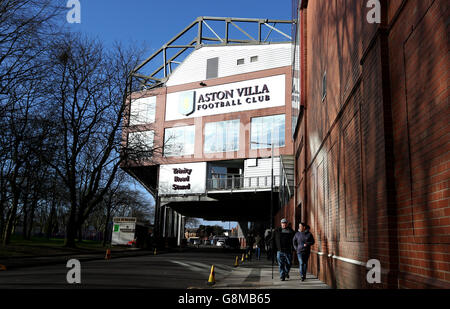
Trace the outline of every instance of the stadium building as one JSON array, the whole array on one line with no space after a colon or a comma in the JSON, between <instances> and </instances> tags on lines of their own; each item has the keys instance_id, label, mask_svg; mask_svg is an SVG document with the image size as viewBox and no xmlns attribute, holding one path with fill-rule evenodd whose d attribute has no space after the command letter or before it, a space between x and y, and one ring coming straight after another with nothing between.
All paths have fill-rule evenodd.
<instances>
[{"instance_id":1,"label":"stadium building","mask_svg":"<svg viewBox=\"0 0 450 309\"><path fill-rule=\"evenodd\" d=\"M237 221L245 233L251 221L253 226L263 233L279 207L293 195L293 142L291 96L292 90L292 45L290 36L292 21L274 20L202 17L196 20L136 68L134 72L131 86L133 91L128 104L128 111L123 130L123 153L135 153L135 158L126 160L122 167L152 193L156 200L155 231L156 235L174 245L180 245L184 234L185 217L195 217L210 220ZM194 35L192 40L185 38Z\"/></svg>"}]
</instances>

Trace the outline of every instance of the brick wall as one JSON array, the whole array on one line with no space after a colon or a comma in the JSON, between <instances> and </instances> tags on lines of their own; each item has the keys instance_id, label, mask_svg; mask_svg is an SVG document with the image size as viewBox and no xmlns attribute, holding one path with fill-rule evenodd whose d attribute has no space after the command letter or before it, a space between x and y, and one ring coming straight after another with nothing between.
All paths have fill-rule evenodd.
<instances>
[{"instance_id":1,"label":"brick wall","mask_svg":"<svg viewBox=\"0 0 450 309\"><path fill-rule=\"evenodd\" d=\"M395 155L395 179L397 195L399 260L399 285L406 287L436 287L449 286L450 278L450 240L449 173L448 77L449 61L448 53L449 47L448 1L429 0L416 2L408 1L398 13L389 37L389 52L391 79L392 83L393 133ZM395 9L391 8L393 20Z\"/></svg>"},{"instance_id":2,"label":"brick wall","mask_svg":"<svg viewBox=\"0 0 450 309\"><path fill-rule=\"evenodd\" d=\"M331 286L342 288L385 288L450 287L450 235L448 195L449 162L448 91L448 0L413 1L382 1L382 25L367 24L365 2L353 0L326 1L310 0L301 13L304 30L301 94L306 109L295 138L296 166L296 201L282 210L285 214L299 202L303 203L303 220L310 224L316 241L311 258L310 271ZM368 284L366 280L367 269L364 264L370 259L379 259L382 269L382 284ZM327 79L327 95L322 99L322 82L325 71Z\"/></svg>"}]
</instances>

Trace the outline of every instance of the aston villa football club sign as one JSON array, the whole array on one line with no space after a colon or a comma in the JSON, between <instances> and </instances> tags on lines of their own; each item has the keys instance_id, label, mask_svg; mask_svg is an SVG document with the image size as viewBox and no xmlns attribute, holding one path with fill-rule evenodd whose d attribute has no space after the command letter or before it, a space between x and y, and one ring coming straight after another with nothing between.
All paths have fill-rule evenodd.
<instances>
[{"instance_id":1,"label":"aston villa football club sign","mask_svg":"<svg viewBox=\"0 0 450 309\"><path fill-rule=\"evenodd\" d=\"M233 83L217 86L207 87L183 92L171 93L167 95L166 112L166 121L197 117L259 109L281 106L285 106L285 75L275 76Z\"/></svg>"}]
</instances>

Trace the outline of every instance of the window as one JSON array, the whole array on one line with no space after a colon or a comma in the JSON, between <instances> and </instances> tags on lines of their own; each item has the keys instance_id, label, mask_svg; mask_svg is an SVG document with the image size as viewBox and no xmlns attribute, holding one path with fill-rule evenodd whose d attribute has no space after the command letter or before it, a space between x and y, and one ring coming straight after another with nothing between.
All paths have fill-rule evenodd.
<instances>
[{"instance_id":1,"label":"window","mask_svg":"<svg viewBox=\"0 0 450 309\"><path fill-rule=\"evenodd\" d=\"M206 78L206 79L217 78L218 76L218 63L219 59L220 58L217 57L213 58L207 59Z\"/></svg>"},{"instance_id":2,"label":"window","mask_svg":"<svg viewBox=\"0 0 450 309\"><path fill-rule=\"evenodd\" d=\"M151 131L132 132L128 134L128 147L130 150L130 155L133 155L133 157L138 157L149 156L153 150L154 136L154 130L149 130Z\"/></svg>"},{"instance_id":3,"label":"window","mask_svg":"<svg viewBox=\"0 0 450 309\"><path fill-rule=\"evenodd\" d=\"M167 128L165 130L164 155L167 156L177 156L190 155L194 154L195 127L196 126L185 126L181 127Z\"/></svg>"},{"instance_id":4,"label":"window","mask_svg":"<svg viewBox=\"0 0 450 309\"><path fill-rule=\"evenodd\" d=\"M250 59L250 61L251 63L259 61L258 60L258 56L252 56Z\"/></svg>"},{"instance_id":5,"label":"window","mask_svg":"<svg viewBox=\"0 0 450 309\"><path fill-rule=\"evenodd\" d=\"M238 59L237 61L237 65L241 65L245 64L245 60L243 57L242 59Z\"/></svg>"},{"instance_id":6,"label":"window","mask_svg":"<svg viewBox=\"0 0 450 309\"><path fill-rule=\"evenodd\" d=\"M275 147L281 147L285 146L285 114L279 115L252 118L251 123L251 149L258 149L271 148L271 144L273 143Z\"/></svg>"},{"instance_id":7,"label":"window","mask_svg":"<svg viewBox=\"0 0 450 309\"><path fill-rule=\"evenodd\" d=\"M130 120L129 125L131 126L144 124L153 123L155 119L156 97L149 97L137 99L131 102L130 115Z\"/></svg>"},{"instance_id":8,"label":"window","mask_svg":"<svg viewBox=\"0 0 450 309\"><path fill-rule=\"evenodd\" d=\"M204 153L211 153L222 152L235 151L239 150L239 141L240 119L235 120L218 122L205 123L205 128L204 137L205 135L204 144Z\"/></svg>"}]
</instances>

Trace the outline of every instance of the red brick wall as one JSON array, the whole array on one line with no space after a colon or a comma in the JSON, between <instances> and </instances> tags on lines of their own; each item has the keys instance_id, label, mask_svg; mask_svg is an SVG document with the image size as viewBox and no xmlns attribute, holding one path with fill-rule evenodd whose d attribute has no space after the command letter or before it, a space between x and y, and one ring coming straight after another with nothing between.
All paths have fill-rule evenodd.
<instances>
[{"instance_id":1,"label":"red brick wall","mask_svg":"<svg viewBox=\"0 0 450 309\"><path fill-rule=\"evenodd\" d=\"M296 225L297 227L299 223L296 219L294 203L294 198L291 198L291 199L288 204L283 206L274 216L274 228L280 227L281 225L281 219L286 218L288 221L290 225L293 230L297 230Z\"/></svg>"},{"instance_id":2,"label":"red brick wall","mask_svg":"<svg viewBox=\"0 0 450 309\"><path fill-rule=\"evenodd\" d=\"M449 156L448 94L449 44L448 1L428 0L416 2L409 1L400 12L389 36L389 51L391 79L392 83L393 134L396 163L395 177L398 207L399 274L400 285L406 287L428 287L450 285L450 229L449 184Z\"/></svg>"},{"instance_id":3,"label":"red brick wall","mask_svg":"<svg viewBox=\"0 0 450 309\"><path fill-rule=\"evenodd\" d=\"M365 2L353 0L326 1L310 0L302 13L306 31L303 45L306 57L302 72L302 95L306 109L295 138L296 166L296 203L303 202L304 219L311 227L316 240L311 258L310 271L331 286L342 288L369 288L450 287L450 235L448 195L449 162L448 123L448 0L413 1L382 1L382 25L367 24ZM366 280L367 268L363 265L370 259L379 259L382 269L382 284L368 284ZM321 90L324 71L327 76L327 96L322 101ZM286 214L295 203L283 210ZM334 256L349 259L344 261Z\"/></svg>"}]
</instances>

